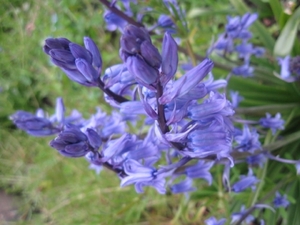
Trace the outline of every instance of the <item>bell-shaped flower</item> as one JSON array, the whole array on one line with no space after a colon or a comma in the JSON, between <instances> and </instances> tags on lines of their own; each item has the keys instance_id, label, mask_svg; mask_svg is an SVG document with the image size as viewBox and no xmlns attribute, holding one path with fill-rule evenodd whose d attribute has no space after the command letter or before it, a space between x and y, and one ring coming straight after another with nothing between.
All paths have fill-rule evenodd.
<instances>
[{"instance_id":1,"label":"bell-shaped flower","mask_svg":"<svg viewBox=\"0 0 300 225\"><path fill-rule=\"evenodd\" d=\"M277 208L282 207L286 208L289 204L289 202L286 197L286 195L283 196L277 191L275 195L275 197L273 201L274 207Z\"/></svg>"},{"instance_id":2,"label":"bell-shaped flower","mask_svg":"<svg viewBox=\"0 0 300 225\"><path fill-rule=\"evenodd\" d=\"M160 79L163 86L165 86L174 76L177 70L178 62L178 49L177 44L171 35L167 31L164 36L162 47L162 62L161 69L162 73Z\"/></svg>"},{"instance_id":3,"label":"bell-shaped flower","mask_svg":"<svg viewBox=\"0 0 300 225\"><path fill-rule=\"evenodd\" d=\"M90 144L94 149L95 151L98 150L102 143L102 142L101 138L97 132L93 129L88 128L86 131L87 136Z\"/></svg>"},{"instance_id":4,"label":"bell-shaped flower","mask_svg":"<svg viewBox=\"0 0 300 225\"><path fill-rule=\"evenodd\" d=\"M71 80L85 86L98 86L99 79L102 65L102 61L100 53L94 42L88 37L84 37L85 48L77 44L73 43L67 39L63 38L49 38L45 40L44 52L50 56L51 60L56 66L60 67Z\"/></svg>"},{"instance_id":5,"label":"bell-shaped flower","mask_svg":"<svg viewBox=\"0 0 300 225\"><path fill-rule=\"evenodd\" d=\"M197 129L192 131L188 136L187 141L187 145L188 149L179 153L194 158L204 158L210 156L215 156L219 159L224 157L231 160L230 154L232 146L232 136L231 132L218 121L214 121L207 127L201 127L201 126Z\"/></svg>"},{"instance_id":6,"label":"bell-shaped flower","mask_svg":"<svg viewBox=\"0 0 300 225\"><path fill-rule=\"evenodd\" d=\"M205 179L208 183L210 185L212 184L212 180L213 180L211 173L209 171L212 166L213 166L214 162L206 162L202 160L200 160L194 165L190 166L186 168L185 172L187 176L194 179L195 178L200 178Z\"/></svg>"},{"instance_id":7,"label":"bell-shaped flower","mask_svg":"<svg viewBox=\"0 0 300 225\"><path fill-rule=\"evenodd\" d=\"M261 144L259 140L259 135L254 128L251 132L249 128L247 125L244 125L243 129L243 133L240 135L235 136L235 140L238 144L239 145L235 148L239 151L243 152L247 152L254 153L254 151L261 149Z\"/></svg>"},{"instance_id":8,"label":"bell-shaped flower","mask_svg":"<svg viewBox=\"0 0 300 225\"><path fill-rule=\"evenodd\" d=\"M58 123L63 123L64 119L65 109L63 101L64 100L60 97L56 99L56 106L55 111L56 119Z\"/></svg>"},{"instance_id":9,"label":"bell-shaped flower","mask_svg":"<svg viewBox=\"0 0 300 225\"><path fill-rule=\"evenodd\" d=\"M150 89L156 89L152 86L157 82L158 76L158 71L153 67L149 66L144 60L144 59L139 56L129 56L126 61L126 65L128 70L134 77L137 82L142 85Z\"/></svg>"},{"instance_id":10,"label":"bell-shaped flower","mask_svg":"<svg viewBox=\"0 0 300 225\"><path fill-rule=\"evenodd\" d=\"M210 217L209 219L205 220L206 225L224 225L226 221L226 220L227 219L223 218L219 220L218 220L214 217Z\"/></svg>"},{"instance_id":11,"label":"bell-shaped flower","mask_svg":"<svg viewBox=\"0 0 300 225\"><path fill-rule=\"evenodd\" d=\"M205 60L201 62L198 66L195 67L173 83L173 86L162 95L159 99L160 104L165 104L170 102L174 99L182 96L189 92L192 89L199 84L199 83L211 70L213 66L213 62L209 59L205 59Z\"/></svg>"},{"instance_id":12,"label":"bell-shaped flower","mask_svg":"<svg viewBox=\"0 0 300 225\"><path fill-rule=\"evenodd\" d=\"M284 129L284 125L285 121L281 119L281 114L279 113L276 114L274 118L272 118L271 114L267 113L266 114L266 118L262 118L259 120L259 124L264 127L266 128L270 128L272 131L273 135L275 134L277 130L282 130Z\"/></svg>"},{"instance_id":13,"label":"bell-shaped flower","mask_svg":"<svg viewBox=\"0 0 300 225\"><path fill-rule=\"evenodd\" d=\"M187 177L186 179L182 181L171 186L170 189L173 194L183 193L192 192L190 191L195 191L196 189L197 188L193 187L193 180Z\"/></svg>"},{"instance_id":14,"label":"bell-shaped flower","mask_svg":"<svg viewBox=\"0 0 300 225\"><path fill-rule=\"evenodd\" d=\"M102 65L102 58L99 50L95 43L92 39L88 37L84 37L84 44L86 49L92 54L93 60L92 65L96 68L98 73L102 72L101 71Z\"/></svg>"},{"instance_id":15,"label":"bell-shaped flower","mask_svg":"<svg viewBox=\"0 0 300 225\"><path fill-rule=\"evenodd\" d=\"M86 135L77 128L67 128L58 135L55 139L50 142L50 146L54 148L59 151L60 154L67 157L82 157L86 155L89 151L93 150L88 141L88 139Z\"/></svg>"},{"instance_id":16,"label":"bell-shaped flower","mask_svg":"<svg viewBox=\"0 0 300 225\"><path fill-rule=\"evenodd\" d=\"M210 118L214 118L218 116L218 115L224 117L231 116L235 113L230 102L226 99L225 95L217 93L211 92L209 98L206 100L201 104L195 104L191 105L188 109L188 115L191 119L203 121Z\"/></svg>"},{"instance_id":17,"label":"bell-shaped flower","mask_svg":"<svg viewBox=\"0 0 300 225\"><path fill-rule=\"evenodd\" d=\"M150 41L144 41L140 46L140 53L144 60L151 66L158 69L160 66L162 62L162 58L156 47L154 47Z\"/></svg>"},{"instance_id":18,"label":"bell-shaped flower","mask_svg":"<svg viewBox=\"0 0 300 225\"><path fill-rule=\"evenodd\" d=\"M255 190L256 186L254 185L260 181L253 175L253 173L251 169L250 168L247 176L242 175L241 177L240 175L240 180L234 184L233 183L232 189L233 191L238 193L241 192L250 187L253 189L251 190Z\"/></svg>"},{"instance_id":19,"label":"bell-shaped flower","mask_svg":"<svg viewBox=\"0 0 300 225\"><path fill-rule=\"evenodd\" d=\"M47 136L55 134L61 131L60 130L60 129L54 126L50 120L46 118L40 117L37 116L28 112L22 111L17 111L17 112L10 116L10 118L17 127L25 131L29 134L33 136Z\"/></svg>"},{"instance_id":20,"label":"bell-shaped flower","mask_svg":"<svg viewBox=\"0 0 300 225\"><path fill-rule=\"evenodd\" d=\"M139 193L143 192L143 187L146 186L152 186L157 189L158 193L165 194L166 191L164 186L165 184L165 178L161 177L157 177L157 171L156 169L152 167L144 166L138 162L132 159L127 159L123 164L123 168L127 176L121 179L121 187L123 187L131 184L135 184L136 191Z\"/></svg>"}]
</instances>

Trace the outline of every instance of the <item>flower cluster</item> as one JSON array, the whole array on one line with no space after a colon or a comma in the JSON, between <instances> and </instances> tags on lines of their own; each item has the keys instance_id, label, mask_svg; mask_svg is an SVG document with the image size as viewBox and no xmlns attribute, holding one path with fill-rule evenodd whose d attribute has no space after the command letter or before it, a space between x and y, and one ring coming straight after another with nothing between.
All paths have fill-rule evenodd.
<instances>
[{"instance_id":1,"label":"flower cluster","mask_svg":"<svg viewBox=\"0 0 300 225\"><path fill-rule=\"evenodd\" d=\"M248 29L253 23L257 19L258 15L254 14L247 13L241 17L237 16L235 17L227 16L227 24L225 28L225 32L219 36L218 40L215 42L208 52L209 54L214 50L221 53L225 55L236 53L243 62L240 66L233 68L232 72L233 74L246 77L253 76L254 68L250 64L251 55L255 55L257 57L261 57L264 53L265 50L261 47L256 47L248 41L252 38L252 33Z\"/></svg>"},{"instance_id":2,"label":"flower cluster","mask_svg":"<svg viewBox=\"0 0 300 225\"><path fill-rule=\"evenodd\" d=\"M214 80L212 72L214 65L212 59L206 58L187 71L179 70L178 46L172 35L176 26L168 15L160 15L157 24L148 29L130 24L131 23L108 9L104 15L108 30L120 29L121 33L119 54L122 62L105 69L102 76L102 59L99 49L91 38L85 37L83 47L65 38L49 38L45 40L44 51L50 58L53 64L57 66L73 81L88 87L97 87L103 92L105 100L112 108L110 116L98 107L96 113L86 119L75 109L69 116L65 116L65 110L62 98L57 98L55 115L49 116L40 108L35 115L28 112L18 111L10 117L16 126L31 135L37 136L58 135L49 144L64 157L84 157L90 164L90 168L100 171L104 167L116 173L120 179L120 186L134 185L137 192L141 194L146 186L151 186L161 194L169 192L176 194L195 191L194 179L201 178L211 185L214 179L209 170L216 164L224 164L223 182L228 191L239 193L250 189L255 190L260 181L253 170L257 165L261 167L269 159L295 164L299 171L299 161L284 160L274 156L264 150L260 141L261 135L266 133L264 128L270 129L273 135L284 128L284 121L278 112L273 119L269 113L258 121L242 120L235 116L235 110L243 98L236 92L231 92L232 103L226 98L226 92L221 90L227 86L227 81L222 79ZM235 52L242 61L242 65L233 69L233 75L252 76L253 69L250 65L251 55L262 56L264 52L263 48L255 47L249 42L253 34L247 29L258 18L257 14L248 13L241 17L228 17L225 33L221 35L208 52L221 51L224 55ZM230 181L230 168L239 163L246 163L248 167L248 175L243 175L231 186ZM160 50L152 41L150 33L157 25L167 30L164 34ZM298 62L295 58L288 66L285 61L281 61L283 78L289 78L291 73L298 73ZM242 207L241 212L232 214L232 224L244 217L248 224L255 219ZM277 192L274 202L275 207L287 207L289 202ZM211 217L204 222L209 225L223 225L227 219ZM125 15L132 16L129 1L121 1L126 10ZM178 6L176 1L165 1L165 5L172 11ZM138 123L142 126L139 131L130 129L129 123ZM115 1L110 7L119 10ZM161 165L164 158L166 163ZM182 10L179 16L183 16Z\"/></svg>"}]
</instances>

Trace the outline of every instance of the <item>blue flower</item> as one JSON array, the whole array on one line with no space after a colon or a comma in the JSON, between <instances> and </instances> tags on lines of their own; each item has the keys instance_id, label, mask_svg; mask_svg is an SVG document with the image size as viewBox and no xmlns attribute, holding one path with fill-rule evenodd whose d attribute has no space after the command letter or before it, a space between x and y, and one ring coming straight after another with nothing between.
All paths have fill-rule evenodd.
<instances>
[{"instance_id":1,"label":"blue flower","mask_svg":"<svg viewBox=\"0 0 300 225\"><path fill-rule=\"evenodd\" d=\"M123 167L125 172L127 175L126 177L122 178L121 183L121 187L123 187L131 184L135 184L136 191L139 193L143 193L143 187L146 186L152 186L161 194L165 194L166 190L165 187L165 178L163 177L158 176L157 171L156 169L152 167L144 166L138 162L132 159L129 159L123 163Z\"/></svg>"},{"instance_id":2,"label":"blue flower","mask_svg":"<svg viewBox=\"0 0 300 225\"><path fill-rule=\"evenodd\" d=\"M282 130L284 129L284 125L285 121L281 119L281 114L279 113L277 113L273 119L271 116L271 114L267 113L266 114L266 118L261 118L259 121L260 125L266 128L270 128L272 131L273 135L275 134L277 130Z\"/></svg>"},{"instance_id":3,"label":"blue flower","mask_svg":"<svg viewBox=\"0 0 300 225\"><path fill-rule=\"evenodd\" d=\"M256 188L255 185L255 184L260 181L253 175L253 173L251 169L249 169L249 172L247 176L242 175L241 177L240 175L240 180L233 185L232 188L233 191L239 193L237 192L241 192L250 187L254 190Z\"/></svg>"},{"instance_id":4,"label":"blue flower","mask_svg":"<svg viewBox=\"0 0 300 225\"><path fill-rule=\"evenodd\" d=\"M274 207L276 208L283 207L285 208L289 205L289 201L286 199L286 195L282 196L279 192L276 192L275 197L273 201Z\"/></svg>"},{"instance_id":5,"label":"blue flower","mask_svg":"<svg viewBox=\"0 0 300 225\"><path fill-rule=\"evenodd\" d=\"M11 114L10 118L18 128L23 130L27 132L29 134L33 136L47 136L55 134L59 132L60 132L60 128L56 127L49 119L42 117L41 113L40 109L38 112L40 112L37 116L28 112L22 111L18 111L12 115Z\"/></svg>"},{"instance_id":6,"label":"blue flower","mask_svg":"<svg viewBox=\"0 0 300 225\"><path fill-rule=\"evenodd\" d=\"M86 36L84 39L85 48L72 42L65 38L49 38L45 40L45 44L43 49L45 53L49 55L52 61L56 66L60 67L71 80L85 86L98 86L98 80L100 76L100 72L102 65L102 61L100 53L98 49L93 40Z\"/></svg>"},{"instance_id":7,"label":"blue flower","mask_svg":"<svg viewBox=\"0 0 300 225\"><path fill-rule=\"evenodd\" d=\"M81 157L85 156L88 152L94 150L92 146L89 144L87 136L77 128L67 128L58 135L55 139L50 142L50 146L54 148L59 151L60 154L67 157Z\"/></svg>"},{"instance_id":8,"label":"blue flower","mask_svg":"<svg viewBox=\"0 0 300 225\"><path fill-rule=\"evenodd\" d=\"M238 91L230 91L231 100L232 106L233 108L237 108L239 104L243 99L244 101L244 97L240 96Z\"/></svg>"},{"instance_id":9,"label":"blue flower","mask_svg":"<svg viewBox=\"0 0 300 225\"><path fill-rule=\"evenodd\" d=\"M241 210L242 211L234 213L231 215L232 219L231 224L233 224L241 219L241 216L242 218L244 214L247 213L247 209L246 211L245 206L243 206L242 205ZM255 218L250 214L245 218L245 222L248 224L250 224Z\"/></svg>"},{"instance_id":10,"label":"blue flower","mask_svg":"<svg viewBox=\"0 0 300 225\"><path fill-rule=\"evenodd\" d=\"M211 173L209 171L211 167L212 167L214 163L212 162L206 162L202 160L199 160L197 164L187 167L185 171L187 176L194 179L195 178L200 178L205 179L208 183L210 185L212 184L212 180L213 180Z\"/></svg>"},{"instance_id":11,"label":"blue flower","mask_svg":"<svg viewBox=\"0 0 300 225\"><path fill-rule=\"evenodd\" d=\"M173 194L184 193L193 191L197 190L193 187L193 180L189 178L186 178L186 179L178 183L173 185L170 187L171 191Z\"/></svg>"},{"instance_id":12,"label":"blue flower","mask_svg":"<svg viewBox=\"0 0 300 225\"><path fill-rule=\"evenodd\" d=\"M222 225L227 221L225 220L227 219L223 218L219 220L218 220L214 217L210 217L209 219L205 220L206 225Z\"/></svg>"},{"instance_id":13,"label":"blue flower","mask_svg":"<svg viewBox=\"0 0 300 225\"><path fill-rule=\"evenodd\" d=\"M261 149L261 144L259 140L259 135L254 128L251 132L249 128L247 125L244 125L243 129L243 133L240 135L235 136L235 140L238 144L239 145L235 148L239 151L249 152L252 153L256 150Z\"/></svg>"}]
</instances>

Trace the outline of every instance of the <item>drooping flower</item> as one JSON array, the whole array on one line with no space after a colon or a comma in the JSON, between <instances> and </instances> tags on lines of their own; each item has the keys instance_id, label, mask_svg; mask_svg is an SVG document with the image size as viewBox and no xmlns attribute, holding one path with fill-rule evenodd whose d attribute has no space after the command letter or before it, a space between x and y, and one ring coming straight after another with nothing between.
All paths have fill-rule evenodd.
<instances>
[{"instance_id":1,"label":"drooping flower","mask_svg":"<svg viewBox=\"0 0 300 225\"><path fill-rule=\"evenodd\" d=\"M240 135L235 136L235 140L238 144L239 145L235 148L239 151L248 152L252 153L256 150L262 149L261 148L261 144L259 140L259 135L255 129L250 130L248 126L249 125L244 125L243 129L243 133Z\"/></svg>"},{"instance_id":2,"label":"drooping flower","mask_svg":"<svg viewBox=\"0 0 300 225\"><path fill-rule=\"evenodd\" d=\"M205 220L206 225L222 225L227 221L225 220L227 219L223 218L219 220L218 220L214 217L210 217L209 219Z\"/></svg>"},{"instance_id":3,"label":"drooping flower","mask_svg":"<svg viewBox=\"0 0 300 225\"><path fill-rule=\"evenodd\" d=\"M276 114L274 118L272 118L271 114L267 113L266 114L266 118L261 118L259 121L260 125L266 128L270 128L272 131L273 135L275 134L277 130L282 130L284 129L284 125L285 121L281 119L281 114L279 113Z\"/></svg>"},{"instance_id":4,"label":"drooping flower","mask_svg":"<svg viewBox=\"0 0 300 225\"><path fill-rule=\"evenodd\" d=\"M275 197L273 201L274 207L277 208L282 207L286 208L289 204L289 202L286 197L286 195L283 196L277 191L275 195Z\"/></svg>"},{"instance_id":5,"label":"drooping flower","mask_svg":"<svg viewBox=\"0 0 300 225\"><path fill-rule=\"evenodd\" d=\"M73 81L85 86L98 86L98 82L102 65L102 61L100 53L96 45L91 38L85 36L84 40L85 48L79 45L72 42L65 38L49 38L45 40L45 44L43 48L44 52L50 56L52 62L57 66L62 69L67 76Z\"/></svg>"},{"instance_id":6,"label":"drooping flower","mask_svg":"<svg viewBox=\"0 0 300 225\"><path fill-rule=\"evenodd\" d=\"M240 180L234 184L233 183L232 190L235 192L241 192L250 187L251 187L253 191L256 187L255 184L260 181L253 175L252 169L249 169L248 175L246 176L242 175L241 177L240 175Z\"/></svg>"},{"instance_id":7,"label":"drooping flower","mask_svg":"<svg viewBox=\"0 0 300 225\"><path fill-rule=\"evenodd\" d=\"M246 211L244 204L241 208L241 211L239 212L234 213L230 216L232 217L231 224L233 224L241 219L241 217L243 217L246 212L247 214L247 209ZM248 224L250 224L255 218L250 214L245 218L245 222Z\"/></svg>"},{"instance_id":8,"label":"drooping flower","mask_svg":"<svg viewBox=\"0 0 300 225\"><path fill-rule=\"evenodd\" d=\"M77 128L68 128L61 132L55 139L50 142L50 146L54 148L59 151L60 154L67 157L82 157L86 155L89 151L94 151L93 147L89 144L88 137L82 132Z\"/></svg>"}]
</instances>

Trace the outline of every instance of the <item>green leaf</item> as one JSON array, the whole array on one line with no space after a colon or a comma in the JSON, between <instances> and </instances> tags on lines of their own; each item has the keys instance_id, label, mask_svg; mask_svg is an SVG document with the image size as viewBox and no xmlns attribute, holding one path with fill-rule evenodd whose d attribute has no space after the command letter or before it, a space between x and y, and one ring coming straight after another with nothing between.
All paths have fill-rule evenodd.
<instances>
[{"instance_id":1,"label":"green leaf","mask_svg":"<svg viewBox=\"0 0 300 225\"><path fill-rule=\"evenodd\" d=\"M269 3L272 9L273 13L274 16L278 24L279 20L280 22L280 18L281 16L283 11L282 8L281 3L277 0L269 0Z\"/></svg>"},{"instance_id":2,"label":"green leaf","mask_svg":"<svg viewBox=\"0 0 300 225\"><path fill-rule=\"evenodd\" d=\"M300 213L299 215L300 207L300 201L296 201L296 204L290 204L289 208L288 209L288 223L286 224L293 225L298 225L300 220ZM288 194L292 196L296 199L299 199L300 197L300 191L299 193L300 187L300 181L298 178L294 183L290 190Z\"/></svg>"},{"instance_id":3,"label":"green leaf","mask_svg":"<svg viewBox=\"0 0 300 225\"><path fill-rule=\"evenodd\" d=\"M279 56L285 56L290 54L294 44L295 39L297 34L297 30L300 22L300 8L298 8L290 18L284 27L280 35L275 44L274 51L274 55Z\"/></svg>"},{"instance_id":4,"label":"green leaf","mask_svg":"<svg viewBox=\"0 0 300 225\"><path fill-rule=\"evenodd\" d=\"M257 21L253 24L253 29L255 33L260 39L262 43L263 43L265 48L271 51L272 51L274 46L275 42L269 31L265 28L261 22ZM236 9L239 13L244 14L251 11L247 6L242 0L230 0L231 3Z\"/></svg>"}]
</instances>

